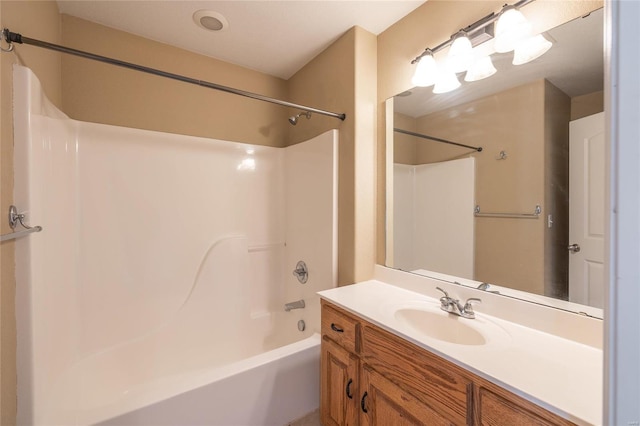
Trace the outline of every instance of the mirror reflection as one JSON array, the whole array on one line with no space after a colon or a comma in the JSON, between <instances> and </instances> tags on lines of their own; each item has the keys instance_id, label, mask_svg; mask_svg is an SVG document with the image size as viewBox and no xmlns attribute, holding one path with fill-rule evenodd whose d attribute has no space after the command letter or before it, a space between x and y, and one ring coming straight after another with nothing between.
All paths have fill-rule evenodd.
<instances>
[{"instance_id":1,"label":"mirror reflection","mask_svg":"<svg viewBox=\"0 0 640 426\"><path fill-rule=\"evenodd\" d=\"M488 290L518 297L528 293L531 299L544 303L542 296L602 308L604 287L604 238L605 156L603 86L603 12L599 10L546 32L545 36L554 46L540 58L520 66L512 66L513 55L496 53L491 57L498 73L484 80L463 83L459 89L445 94L433 94L433 87L415 88L394 97L393 172L387 174L393 181L393 193L388 195L387 266L476 286L488 282ZM441 140L469 146L450 145ZM578 310L579 305L566 305Z\"/></svg>"}]
</instances>

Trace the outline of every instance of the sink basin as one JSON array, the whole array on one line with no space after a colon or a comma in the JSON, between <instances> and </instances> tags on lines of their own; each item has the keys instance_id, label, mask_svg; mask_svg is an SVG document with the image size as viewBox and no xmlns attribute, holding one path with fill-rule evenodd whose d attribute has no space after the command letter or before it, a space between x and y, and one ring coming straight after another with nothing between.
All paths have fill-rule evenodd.
<instances>
[{"instance_id":1,"label":"sink basin","mask_svg":"<svg viewBox=\"0 0 640 426\"><path fill-rule=\"evenodd\" d=\"M501 327L477 314L476 319L468 319L442 311L439 307L426 302L410 302L394 308L394 317L398 322L427 338L458 345L478 346L501 341L508 337L507 332Z\"/></svg>"},{"instance_id":2,"label":"sink basin","mask_svg":"<svg viewBox=\"0 0 640 426\"><path fill-rule=\"evenodd\" d=\"M478 331L467 323L475 320L462 318L458 316L451 315L443 311L439 312L434 312L427 310L407 308L396 311L395 318L408 325L415 330L432 338L451 343L469 345L486 345L487 339Z\"/></svg>"}]
</instances>

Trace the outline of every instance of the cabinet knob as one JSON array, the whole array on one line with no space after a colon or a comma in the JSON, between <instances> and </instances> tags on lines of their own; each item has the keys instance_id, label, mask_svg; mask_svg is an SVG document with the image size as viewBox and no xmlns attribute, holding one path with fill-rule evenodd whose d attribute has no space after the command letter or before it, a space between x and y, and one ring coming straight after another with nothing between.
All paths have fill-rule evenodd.
<instances>
[{"instance_id":1,"label":"cabinet knob","mask_svg":"<svg viewBox=\"0 0 640 426\"><path fill-rule=\"evenodd\" d=\"M337 326L333 323L331 325L331 329L336 332L341 333L345 332L344 331L344 329Z\"/></svg>"}]
</instances>

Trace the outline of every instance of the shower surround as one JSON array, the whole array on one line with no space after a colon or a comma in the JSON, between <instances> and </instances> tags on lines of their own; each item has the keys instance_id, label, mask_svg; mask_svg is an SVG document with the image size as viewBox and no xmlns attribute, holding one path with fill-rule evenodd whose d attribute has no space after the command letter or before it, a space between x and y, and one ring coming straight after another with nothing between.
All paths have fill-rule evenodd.
<instances>
[{"instance_id":1,"label":"shower surround","mask_svg":"<svg viewBox=\"0 0 640 426\"><path fill-rule=\"evenodd\" d=\"M16 242L18 350L18 422L22 424L204 424L283 424L315 409L318 405L319 303L315 292L335 286L337 271L337 131L330 131L307 142L286 148L274 148L81 122L69 119L47 101L36 78L27 67L14 66L15 204L26 213L28 222L40 224L45 230ZM292 272L300 259L309 267L309 282L300 285ZM305 299L306 308L284 312L285 303ZM304 332L297 330L300 319L307 323Z\"/></svg>"}]
</instances>

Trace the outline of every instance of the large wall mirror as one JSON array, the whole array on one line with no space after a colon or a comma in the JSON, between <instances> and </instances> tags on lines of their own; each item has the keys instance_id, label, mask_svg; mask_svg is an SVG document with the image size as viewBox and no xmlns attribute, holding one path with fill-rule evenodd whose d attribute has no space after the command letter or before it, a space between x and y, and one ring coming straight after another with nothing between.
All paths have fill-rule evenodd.
<instances>
[{"instance_id":1,"label":"large wall mirror","mask_svg":"<svg viewBox=\"0 0 640 426\"><path fill-rule=\"evenodd\" d=\"M432 94L433 87L415 88L393 97L393 118L387 117L387 135L393 145L393 160L387 158L387 266L483 289L600 317L604 294L605 180L606 143L604 133L603 11L599 9L546 32L544 36L553 42L551 49L536 60L519 66L512 65L512 54L493 54L492 59L498 73L483 80L466 83L452 93ZM438 139L481 148L481 152L461 146L443 143Z\"/></svg>"}]
</instances>

